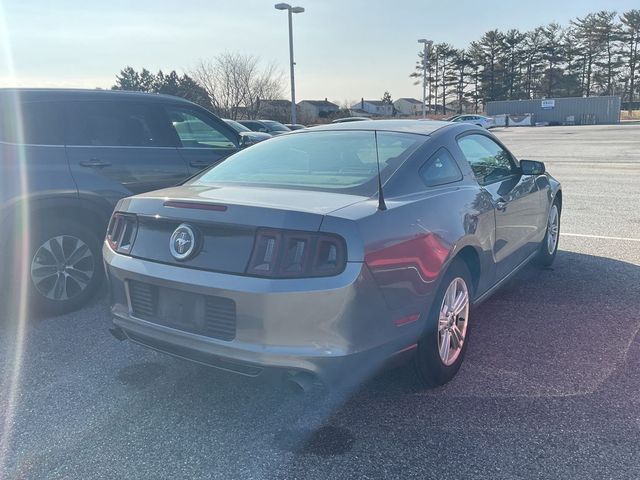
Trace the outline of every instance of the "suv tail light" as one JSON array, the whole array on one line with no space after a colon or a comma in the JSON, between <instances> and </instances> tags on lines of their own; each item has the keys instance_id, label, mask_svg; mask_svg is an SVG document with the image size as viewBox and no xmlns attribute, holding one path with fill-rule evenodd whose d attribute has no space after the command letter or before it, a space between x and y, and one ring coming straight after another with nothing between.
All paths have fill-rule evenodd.
<instances>
[{"instance_id":1,"label":"suv tail light","mask_svg":"<svg viewBox=\"0 0 640 480\"><path fill-rule=\"evenodd\" d=\"M259 229L256 234L253 252L246 273L252 275L276 278L287 278L316 277L337 275L344 270L346 262L346 246L344 240L336 235L320 233L267 229Z\"/></svg>"},{"instance_id":2,"label":"suv tail light","mask_svg":"<svg viewBox=\"0 0 640 480\"><path fill-rule=\"evenodd\" d=\"M106 239L109 245L114 252L129 255L137 232L138 224L136 215L119 212L115 212L112 216L107 231Z\"/></svg>"}]
</instances>

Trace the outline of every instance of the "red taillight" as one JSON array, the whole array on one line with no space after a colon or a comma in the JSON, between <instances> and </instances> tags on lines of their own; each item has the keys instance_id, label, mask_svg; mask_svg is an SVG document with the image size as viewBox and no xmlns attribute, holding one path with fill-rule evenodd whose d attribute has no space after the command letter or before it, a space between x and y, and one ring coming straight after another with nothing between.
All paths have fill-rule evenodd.
<instances>
[{"instance_id":1,"label":"red taillight","mask_svg":"<svg viewBox=\"0 0 640 480\"><path fill-rule=\"evenodd\" d=\"M346 247L343 239L335 235L319 233L266 229L259 229L256 235L252 257L247 268L247 274L276 278L292 278L330 276L339 274L344 270L346 259Z\"/></svg>"},{"instance_id":2,"label":"red taillight","mask_svg":"<svg viewBox=\"0 0 640 480\"><path fill-rule=\"evenodd\" d=\"M136 216L132 214L128 214L120 212L115 212L110 221L107 231L106 239L112 250L122 254L130 254L137 232L138 225Z\"/></svg>"}]
</instances>

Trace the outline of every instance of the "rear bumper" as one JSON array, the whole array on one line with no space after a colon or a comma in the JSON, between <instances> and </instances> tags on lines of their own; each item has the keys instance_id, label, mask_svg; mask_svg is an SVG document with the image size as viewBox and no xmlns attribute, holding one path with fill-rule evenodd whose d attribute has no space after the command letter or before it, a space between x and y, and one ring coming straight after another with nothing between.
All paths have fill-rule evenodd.
<instances>
[{"instance_id":1,"label":"rear bumper","mask_svg":"<svg viewBox=\"0 0 640 480\"><path fill-rule=\"evenodd\" d=\"M422 330L421 321L399 327L394 324L393 319L413 312L390 311L366 266L361 263L348 263L344 272L335 277L323 278L274 280L208 272L155 263L116 254L105 245L104 256L110 285L113 322L132 341L169 354L214 367L250 376L259 375L266 367L309 372L330 383L346 372L355 379L373 374L395 354L416 343ZM128 284L131 280L191 294L219 297L235 301L235 337L229 341L154 322L153 318L142 319L133 312Z\"/></svg>"}]
</instances>

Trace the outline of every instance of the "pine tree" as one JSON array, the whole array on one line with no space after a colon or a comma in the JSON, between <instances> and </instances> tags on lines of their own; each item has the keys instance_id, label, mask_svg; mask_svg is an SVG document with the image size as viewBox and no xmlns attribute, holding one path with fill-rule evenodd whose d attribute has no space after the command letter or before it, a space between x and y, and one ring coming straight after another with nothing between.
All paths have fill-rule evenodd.
<instances>
[{"instance_id":1,"label":"pine tree","mask_svg":"<svg viewBox=\"0 0 640 480\"><path fill-rule=\"evenodd\" d=\"M638 93L640 82L640 10L634 9L622 14L620 20L622 24L621 31L621 40L624 44L623 51L623 57L626 61L627 79L627 98L630 103L629 110L632 109L631 102L640 97L640 91Z\"/></svg>"},{"instance_id":2,"label":"pine tree","mask_svg":"<svg viewBox=\"0 0 640 480\"><path fill-rule=\"evenodd\" d=\"M552 23L542 28L543 43L542 48L542 57L545 65L542 82L544 95L549 98L554 97L560 90L560 83L563 72L562 67L564 56L563 42L565 33L558 23Z\"/></svg>"},{"instance_id":3,"label":"pine tree","mask_svg":"<svg viewBox=\"0 0 640 480\"><path fill-rule=\"evenodd\" d=\"M541 26L532 31L527 33L526 36L523 54L524 71L523 86L523 90L524 98L530 99L539 95L543 66L543 48L544 40Z\"/></svg>"},{"instance_id":4,"label":"pine tree","mask_svg":"<svg viewBox=\"0 0 640 480\"><path fill-rule=\"evenodd\" d=\"M624 63L621 54L621 31L620 26L615 20L616 16L616 12L610 11L601 11L596 14L596 22L595 22L597 38L602 50L601 56L595 60L596 71L594 76L595 81L600 93L608 95L613 95L616 89L615 82L616 78L620 73L620 69Z\"/></svg>"},{"instance_id":5,"label":"pine tree","mask_svg":"<svg viewBox=\"0 0 640 480\"><path fill-rule=\"evenodd\" d=\"M511 99L521 98L520 84L521 80L521 72L520 67L522 63L521 59L524 45L522 44L527 36L516 29L511 29L504 34L504 52L505 58L504 62L505 66L505 80L506 98Z\"/></svg>"},{"instance_id":6,"label":"pine tree","mask_svg":"<svg viewBox=\"0 0 640 480\"><path fill-rule=\"evenodd\" d=\"M116 75L116 84L111 88L115 90L141 91L140 76L136 70L129 66L128 66L121 70L120 75Z\"/></svg>"},{"instance_id":7,"label":"pine tree","mask_svg":"<svg viewBox=\"0 0 640 480\"><path fill-rule=\"evenodd\" d=\"M498 100L504 98L504 86L502 82L504 75L504 67L500 60L501 60L504 49L504 36L497 30L492 30L485 33L483 37L477 43L477 49L479 49L479 62L481 66L481 92L484 105L488 101Z\"/></svg>"}]
</instances>

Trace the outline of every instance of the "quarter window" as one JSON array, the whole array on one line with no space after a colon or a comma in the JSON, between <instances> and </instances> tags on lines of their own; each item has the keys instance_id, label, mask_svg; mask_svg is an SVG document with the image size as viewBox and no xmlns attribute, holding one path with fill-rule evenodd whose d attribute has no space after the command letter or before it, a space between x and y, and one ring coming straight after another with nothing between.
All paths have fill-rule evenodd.
<instances>
[{"instance_id":1,"label":"quarter window","mask_svg":"<svg viewBox=\"0 0 640 480\"><path fill-rule=\"evenodd\" d=\"M485 185L499 181L514 174L514 166L510 154L505 149L489 138L483 135L474 134L462 137L458 140L458 144L463 154L469 163L477 180L480 185Z\"/></svg>"},{"instance_id":2,"label":"quarter window","mask_svg":"<svg viewBox=\"0 0 640 480\"><path fill-rule=\"evenodd\" d=\"M60 104L49 102L32 102L28 103L18 104L19 113L13 107L3 108L0 114L0 140L12 143L34 145L64 145L63 125Z\"/></svg>"},{"instance_id":3,"label":"quarter window","mask_svg":"<svg viewBox=\"0 0 640 480\"><path fill-rule=\"evenodd\" d=\"M426 185L430 187L454 182L462 179L462 173L450 153L444 148L440 148L436 153L431 156L424 165L420 168L419 173Z\"/></svg>"},{"instance_id":4,"label":"quarter window","mask_svg":"<svg viewBox=\"0 0 640 480\"><path fill-rule=\"evenodd\" d=\"M221 149L227 150L236 148L236 145L219 126L214 124L207 116L194 110L185 109L177 107L169 107L167 110L172 124L180 140L182 147L189 148L198 148Z\"/></svg>"}]
</instances>

